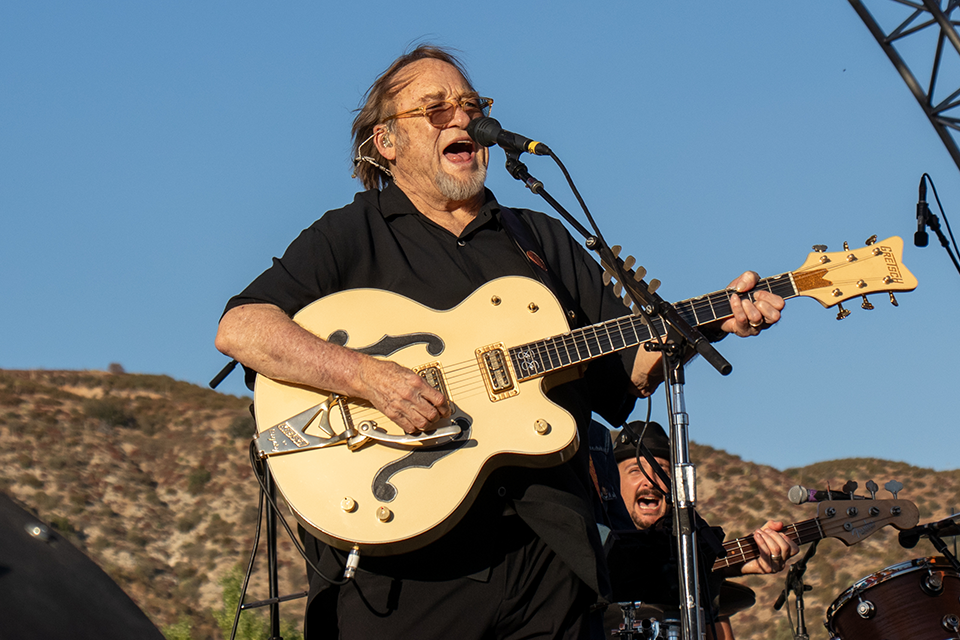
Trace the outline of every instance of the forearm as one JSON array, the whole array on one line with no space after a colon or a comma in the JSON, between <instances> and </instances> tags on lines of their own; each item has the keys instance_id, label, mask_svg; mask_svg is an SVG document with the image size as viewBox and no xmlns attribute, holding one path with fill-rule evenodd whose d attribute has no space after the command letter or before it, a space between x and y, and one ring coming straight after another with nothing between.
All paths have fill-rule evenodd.
<instances>
[{"instance_id":1,"label":"forearm","mask_svg":"<svg viewBox=\"0 0 960 640\"><path fill-rule=\"evenodd\" d=\"M233 308L224 315L220 322L216 339L216 349L268 377L347 395L360 396L361 391L359 387L361 360L364 356L356 352L325 341L302 328L277 307L269 304L249 304Z\"/></svg>"}]
</instances>

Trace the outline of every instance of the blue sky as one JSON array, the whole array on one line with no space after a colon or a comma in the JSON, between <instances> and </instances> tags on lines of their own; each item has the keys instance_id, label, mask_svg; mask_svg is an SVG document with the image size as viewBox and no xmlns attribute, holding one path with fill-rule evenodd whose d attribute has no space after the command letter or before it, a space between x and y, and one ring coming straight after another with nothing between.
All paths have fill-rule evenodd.
<instances>
[{"instance_id":1,"label":"blue sky","mask_svg":"<svg viewBox=\"0 0 960 640\"><path fill-rule=\"evenodd\" d=\"M774 3L752 0L733 3L573 2L485 3L475 7L454 3L163 2L20 2L0 6L0 300L0 368L103 369L117 361L129 372L163 374L204 385L227 362L212 346L223 303L252 279L323 211L345 205L360 186L350 178L349 129L355 107L374 76L413 41L427 40L459 48L480 93L496 98L494 114L506 128L546 142L566 163L607 239L638 257L667 299L682 299L719 289L747 267L767 276L799 268L813 244L860 247L869 235L905 237L904 262L921 282L916 292L899 295L899 309L875 295L873 312L858 309L842 323L811 299L791 300L782 323L759 339L723 341L720 346L735 372L723 379L702 361L689 367L686 394L693 439L780 469L854 455L880 457L943 470L960 467L957 423L959 275L934 239L925 250L912 247L917 186L924 171L932 176L950 219L960 200L958 170L892 65L847 2ZM504 172L500 150L493 150L489 185L506 204L543 209L547 206ZM569 210L577 204L548 158L532 158L526 163ZM244 392L236 373L220 389ZM869 5L881 19L889 8L879 1ZM663 400L658 395L653 416L664 420Z\"/></svg>"}]
</instances>

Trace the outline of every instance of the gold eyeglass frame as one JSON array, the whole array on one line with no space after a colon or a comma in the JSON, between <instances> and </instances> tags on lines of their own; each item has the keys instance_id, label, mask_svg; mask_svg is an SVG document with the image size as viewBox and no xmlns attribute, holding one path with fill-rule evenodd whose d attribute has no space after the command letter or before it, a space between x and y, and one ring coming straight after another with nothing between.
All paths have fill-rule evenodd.
<instances>
[{"instance_id":1,"label":"gold eyeglass frame","mask_svg":"<svg viewBox=\"0 0 960 640\"><path fill-rule=\"evenodd\" d=\"M494 102L492 98L476 96L466 96L468 97L453 98L432 102L430 104L422 105L413 109L386 117L381 124L394 119L418 117L427 117L433 127L441 127L449 123L455 116L456 107L460 107L471 119L475 119L467 108L469 103L475 101L481 103L477 110L478 116L488 116ZM445 122L435 123L431 118L429 110L443 104L450 105L454 108L449 118Z\"/></svg>"}]
</instances>

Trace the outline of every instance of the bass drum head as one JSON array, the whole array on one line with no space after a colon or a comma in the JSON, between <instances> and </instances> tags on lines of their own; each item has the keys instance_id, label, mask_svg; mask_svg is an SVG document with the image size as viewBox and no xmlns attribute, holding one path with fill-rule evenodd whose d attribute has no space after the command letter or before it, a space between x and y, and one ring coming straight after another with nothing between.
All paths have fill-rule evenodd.
<instances>
[{"instance_id":1,"label":"bass drum head","mask_svg":"<svg viewBox=\"0 0 960 640\"><path fill-rule=\"evenodd\" d=\"M842 640L880 639L887 640L942 640L960 637L960 578L955 570L942 556L916 559L888 567L857 582L838 597L827 610L825 625L833 637Z\"/></svg>"}]
</instances>

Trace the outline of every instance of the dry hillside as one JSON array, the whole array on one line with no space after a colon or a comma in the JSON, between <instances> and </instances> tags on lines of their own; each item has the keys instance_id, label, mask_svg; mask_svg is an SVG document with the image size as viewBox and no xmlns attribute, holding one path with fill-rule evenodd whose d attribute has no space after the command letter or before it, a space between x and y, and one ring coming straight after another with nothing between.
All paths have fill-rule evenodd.
<instances>
[{"instance_id":1,"label":"dry hillside","mask_svg":"<svg viewBox=\"0 0 960 640\"><path fill-rule=\"evenodd\" d=\"M254 428L248 411L249 399L228 396L166 377L90 371L0 371L0 489L53 525L108 572L170 638L222 638L215 616L223 607L222 582L231 569L245 563L252 544L257 512L257 487L248 464L248 442ZM746 462L725 452L694 445L691 454L698 465L700 510L709 522L724 526L728 539L747 535L769 518L792 522L816 516L816 505L793 506L785 494L794 483L823 489L828 483L835 489L851 478L863 485L871 478L881 485L894 478L906 485L899 497L917 502L923 521L942 518L960 503L960 471L939 472L881 460L839 460L783 471ZM813 589L805 598L810 638L827 639L822 623L826 606L855 581L892 564L934 552L924 541L913 551L900 548L895 531L888 527L850 549L836 539L823 540L806 576ZM771 608L782 586L782 576L746 578L744 582L758 591L758 605L733 619L739 639L792 638L784 611L776 613ZM296 593L306 588L302 564L286 539L281 547L281 593ZM266 598L262 562L248 599ZM283 616L297 624L303 601L282 605Z\"/></svg>"}]
</instances>

